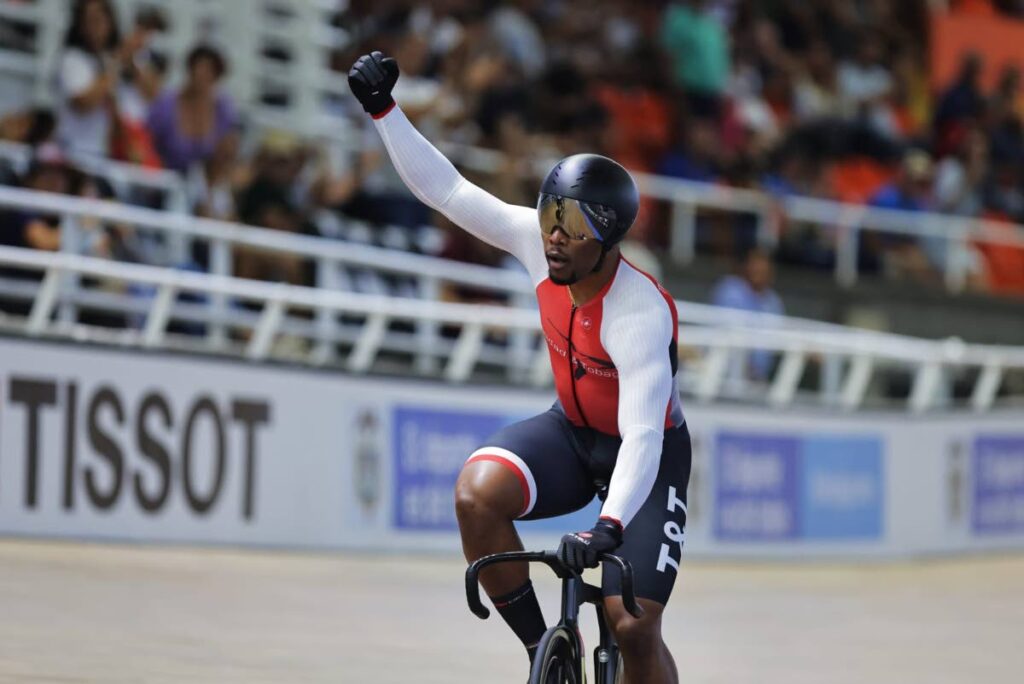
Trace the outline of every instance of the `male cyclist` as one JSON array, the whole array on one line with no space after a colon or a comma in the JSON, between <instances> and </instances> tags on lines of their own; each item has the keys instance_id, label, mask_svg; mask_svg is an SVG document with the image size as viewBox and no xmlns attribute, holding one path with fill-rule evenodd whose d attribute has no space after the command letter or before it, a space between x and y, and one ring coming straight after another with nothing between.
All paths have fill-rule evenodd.
<instances>
[{"instance_id":1,"label":"male cyclist","mask_svg":"<svg viewBox=\"0 0 1024 684\"><path fill-rule=\"evenodd\" d=\"M633 619L623 607L617 573L608 572L603 580L606 613L623 657L626 678L634 684L678 682L675 664L661 637L661 616L674 584L682 549L690 459L690 441L676 389L677 316L673 300L656 281L621 258L619 244L638 213L638 191L629 173L614 161L597 155L577 154L560 161L544 179L536 208L508 205L464 179L444 156L415 130L390 95L400 73L396 61L376 52L358 59L349 73L350 89L373 119L397 171L418 198L479 238L514 255L527 269L537 292L542 323L554 373L558 400L547 412L503 429L469 457L456 484L456 508L465 555L470 562L488 554L523 549L512 521L558 516L582 508L599 493L607 495L593 529L563 536L558 552L564 563L577 569L597 566L599 554L614 551L631 562L635 573L635 591L646 615ZM546 626L525 564L503 564L483 570L480 581L496 608L532 656Z\"/></svg>"}]
</instances>

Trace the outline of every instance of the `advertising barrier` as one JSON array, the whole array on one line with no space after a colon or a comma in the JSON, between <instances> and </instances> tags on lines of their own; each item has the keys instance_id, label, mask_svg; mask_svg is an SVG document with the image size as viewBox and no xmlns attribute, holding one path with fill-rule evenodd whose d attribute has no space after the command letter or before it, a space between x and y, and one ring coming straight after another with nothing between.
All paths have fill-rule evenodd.
<instances>
[{"instance_id":1,"label":"advertising barrier","mask_svg":"<svg viewBox=\"0 0 1024 684\"><path fill-rule=\"evenodd\" d=\"M412 379L382 379L179 355L159 354L0 338L0 534L151 542L412 551L460 549L452 489L465 459L499 428L548 408L554 393L505 388L461 387ZM912 416L901 413L838 414L821 411L785 411L683 403L695 447L684 544L688 556L800 558L895 557L989 549L1024 549L1024 414ZM525 544L550 548L563 532L590 527L600 509L597 501L569 516L520 524Z\"/></svg>"}]
</instances>

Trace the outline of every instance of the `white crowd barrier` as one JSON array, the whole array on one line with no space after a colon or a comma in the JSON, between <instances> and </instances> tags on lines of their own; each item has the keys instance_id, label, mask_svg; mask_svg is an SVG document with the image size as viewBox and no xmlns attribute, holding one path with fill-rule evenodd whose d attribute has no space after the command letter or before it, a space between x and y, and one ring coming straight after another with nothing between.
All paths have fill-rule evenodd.
<instances>
[{"instance_id":1,"label":"white crowd barrier","mask_svg":"<svg viewBox=\"0 0 1024 684\"><path fill-rule=\"evenodd\" d=\"M256 360L281 357L317 365L341 365L356 373L373 370L386 351L402 352L416 361L407 371L464 383L484 364L507 369L507 382L547 385L551 375L537 315L534 308L454 304L258 282L222 276L116 262L76 255L0 247L0 265L33 270L40 279L0 281L0 293L32 303L27 317L10 316L4 326L24 335L84 338L155 348L165 346L233 354ZM832 387L825 383L813 397L819 403L849 410L862 407L873 372L888 365L914 369L915 381L906 407L918 413L944 404L944 379L957 369L977 372L970 405L980 412L993 407L1005 372L1024 369L1024 349L927 341L779 318L769 319L680 302L680 337L684 361L681 374L683 391L705 401L734 395L780 407L794 403L808 362L822 360L823 373L835 363ZM759 393L742 377L730 376L731 360L765 348L783 356L768 385ZM134 327L115 331L79 322L80 309L121 313ZM107 285L103 292L67 288L67 284L89 277ZM302 351L275 352L275 343L283 334L301 343ZM201 325L190 334L171 333L168 325L174 321ZM412 323L413 332L392 329L393 323ZM454 339L441 335L442 325L458 330ZM227 332L244 331L245 342L233 341ZM239 308L231 303L249 302L255 310ZM687 361L687 350L699 350L695 358ZM191 301L181 301L178 294L193 294Z\"/></svg>"}]
</instances>

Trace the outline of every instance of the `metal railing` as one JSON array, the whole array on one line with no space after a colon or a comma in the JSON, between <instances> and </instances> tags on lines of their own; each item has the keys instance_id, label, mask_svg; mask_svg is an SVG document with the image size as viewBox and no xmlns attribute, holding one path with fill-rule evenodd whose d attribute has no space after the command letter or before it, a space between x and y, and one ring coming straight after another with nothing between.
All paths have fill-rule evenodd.
<instances>
[{"instance_id":1,"label":"metal railing","mask_svg":"<svg viewBox=\"0 0 1024 684\"><path fill-rule=\"evenodd\" d=\"M501 368L510 382L543 384L548 381L547 357L539 339L532 287L523 273L455 263L435 258L126 206L120 204L0 187L0 206L61 216L65 253L57 255L6 249L0 262L32 266L48 273L40 288L29 282L0 282L0 294L34 303L24 330L35 335L48 330L81 331L80 313L88 308L115 311L139 322L139 331L113 333L157 346L166 342L166 322L172 317L202 325L203 334L187 338L192 347L227 354L235 347L231 330L249 327L254 336L244 352L252 358L262 358L277 331L299 337L311 346L300 355L305 362L330 365L338 363L339 344L347 342L364 351L346 363L353 369L368 369L380 350L403 353L413 359L413 373L464 380L479 363ZM1024 370L1024 349L966 344L953 340L935 342L786 317L746 313L680 301L679 310L684 357L691 359L683 378L684 389L704 401L737 396L783 407L804 396L808 366L821 365L814 401L851 410L861 406L879 369L896 366L915 373L907 406L918 411L949 404L948 378L954 373L975 374L970 404L979 411L992 407L1006 374ZM209 243L212 274L185 273L173 269L113 263L72 254L81 219L92 218ZM230 274L231 250L235 245L306 257L317 262L317 289L236 280ZM365 268L415 279L422 299L410 300L337 291L333 276L341 268ZM442 281L510 295L512 308L451 305L437 301ZM751 350L768 350L782 358L766 382L753 384L735 369ZM82 283L83 274L157 288L153 295L94 291ZM260 315L237 307L235 299L255 300L262 307ZM202 292L201 303L176 301L177 291ZM309 320L285 316L289 307L311 311ZM459 332L454 341L442 334L443 326L455 326ZM366 316L361 323L338 319L344 313ZM394 321L412 323L411 330L392 330Z\"/></svg>"}]
</instances>

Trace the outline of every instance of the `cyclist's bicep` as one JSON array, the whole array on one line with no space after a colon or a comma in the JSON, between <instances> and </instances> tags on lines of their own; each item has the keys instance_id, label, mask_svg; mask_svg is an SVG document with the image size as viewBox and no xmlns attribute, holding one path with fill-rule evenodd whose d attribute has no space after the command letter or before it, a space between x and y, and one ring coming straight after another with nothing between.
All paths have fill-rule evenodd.
<instances>
[{"instance_id":1,"label":"cyclist's bicep","mask_svg":"<svg viewBox=\"0 0 1024 684\"><path fill-rule=\"evenodd\" d=\"M511 254L525 266L534 285L547 276L542 239L539 230L536 210L530 207L508 204L467 180L463 180L441 208L442 212L457 225L486 242Z\"/></svg>"}]
</instances>

